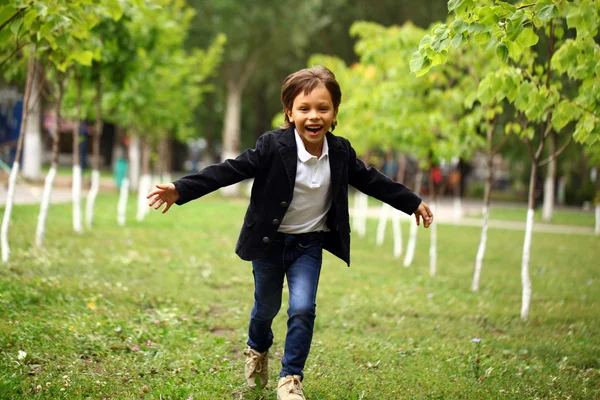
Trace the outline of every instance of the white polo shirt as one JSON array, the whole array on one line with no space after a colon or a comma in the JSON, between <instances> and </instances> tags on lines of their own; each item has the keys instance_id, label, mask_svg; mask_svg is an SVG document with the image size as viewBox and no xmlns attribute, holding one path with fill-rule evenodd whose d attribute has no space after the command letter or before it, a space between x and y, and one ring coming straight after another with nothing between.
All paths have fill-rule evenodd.
<instances>
[{"instance_id":1,"label":"white polo shirt","mask_svg":"<svg viewBox=\"0 0 600 400\"><path fill-rule=\"evenodd\" d=\"M295 136L297 147L297 169L292 201L278 230L280 232L293 234L320 231L328 231L326 224L327 215L332 203L331 192L331 174L329 160L327 138L323 141L322 155L318 158L307 151L296 129Z\"/></svg>"}]
</instances>

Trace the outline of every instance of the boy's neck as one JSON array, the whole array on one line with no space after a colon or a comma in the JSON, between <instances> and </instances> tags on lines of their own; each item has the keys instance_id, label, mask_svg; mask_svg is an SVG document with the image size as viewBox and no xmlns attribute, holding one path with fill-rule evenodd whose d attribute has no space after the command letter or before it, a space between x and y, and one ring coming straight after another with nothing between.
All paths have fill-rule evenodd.
<instances>
[{"instance_id":1,"label":"boy's neck","mask_svg":"<svg viewBox=\"0 0 600 400\"><path fill-rule=\"evenodd\" d=\"M304 142L305 147L306 151L312 155L317 157L317 158L321 156L323 148L323 144L324 140L323 140L319 143L308 143Z\"/></svg>"}]
</instances>

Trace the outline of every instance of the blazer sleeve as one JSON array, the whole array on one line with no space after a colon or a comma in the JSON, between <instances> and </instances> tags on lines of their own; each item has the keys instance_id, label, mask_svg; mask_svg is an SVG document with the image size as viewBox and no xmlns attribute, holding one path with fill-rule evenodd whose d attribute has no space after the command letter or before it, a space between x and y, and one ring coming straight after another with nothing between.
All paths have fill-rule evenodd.
<instances>
[{"instance_id":1,"label":"blazer sleeve","mask_svg":"<svg viewBox=\"0 0 600 400\"><path fill-rule=\"evenodd\" d=\"M347 141L349 158L348 161L348 174L349 184L366 194L390 205L395 208L409 215L413 214L421 203L421 198L405 186L392 180L373 167L367 168L363 162L357 157L355 151Z\"/></svg>"},{"instance_id":2,"label":"blazer sleeve","mask_svg":"<svg viewBox=\"0 0 600 400\"><path fill-rule=\"evenodd\" d=\"M264 135L257 140L255 149L248 149L234 159L228 159L223 162L211 165L205 168L197 173L185 176L174 182L173 183L178 192L180 197L176 204L181 205L210 193L222 187L228 186L256 176L262 157L266 152L267 141Z\"/></svg>"}]
</instances>

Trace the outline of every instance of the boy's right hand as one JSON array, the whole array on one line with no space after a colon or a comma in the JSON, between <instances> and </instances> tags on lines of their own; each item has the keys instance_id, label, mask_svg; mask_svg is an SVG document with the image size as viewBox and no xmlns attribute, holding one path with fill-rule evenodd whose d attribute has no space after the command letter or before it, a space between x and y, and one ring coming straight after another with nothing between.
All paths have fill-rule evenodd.
<instances>
[{"instance_id":1,"label":"boy's right hand","mask_svg":"<svg viewBox=\"0 0 600 400\"><path fill-rule=\"evenodd\" d=\"M147 195L147 199L151 199L148 205L156 210L166 204L166 206L162 212L163 214L167 212L174 203L178 200L180 196L173 183L167 184L157 184L155 189Z\"/></svg>"}]
</instances>

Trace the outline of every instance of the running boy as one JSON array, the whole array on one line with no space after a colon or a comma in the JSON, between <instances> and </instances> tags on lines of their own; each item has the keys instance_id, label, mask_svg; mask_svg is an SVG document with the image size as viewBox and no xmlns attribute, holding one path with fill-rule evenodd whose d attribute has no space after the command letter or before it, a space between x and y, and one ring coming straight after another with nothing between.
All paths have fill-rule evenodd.
<instances>
[{"instance_id":1,"label":"running boy","mask_svg":"<svg viewBox=\"0 0 600 400\"><path fill-rule=\"evenodd\" d=\"M254 302L250 317L246 355L245 377L249 386L254 389L257 378L264 388L268 380L268 351L273 342L272 322L281 307L283 283L286 277L289 289L288 326L277 394L278 400L303 400L302 383L303 371L312 340L316 306L316 295L322 261L322 249L326 249L350 265L350 230L348 208L348 184L408 214L415 214L417 226L421 217L426 228L433 222L433 215L429 208L418 196L401 184L394 182L373 168L366 168L346 139L333 135L342 93L333 73L325 67L317 66L293 73L284 80L281 94L286 124L285 128L268 132L259 137L255 148L246 150L235 159L210 166L195 174L184 177L170 184L161 184L148 194L149 206L158 210L164 205L163 214L175 203L181 205L221 188L254 177L250 201L235 251L241 258L252 262L255 287Z\"/></svg>"}]
</instances>

